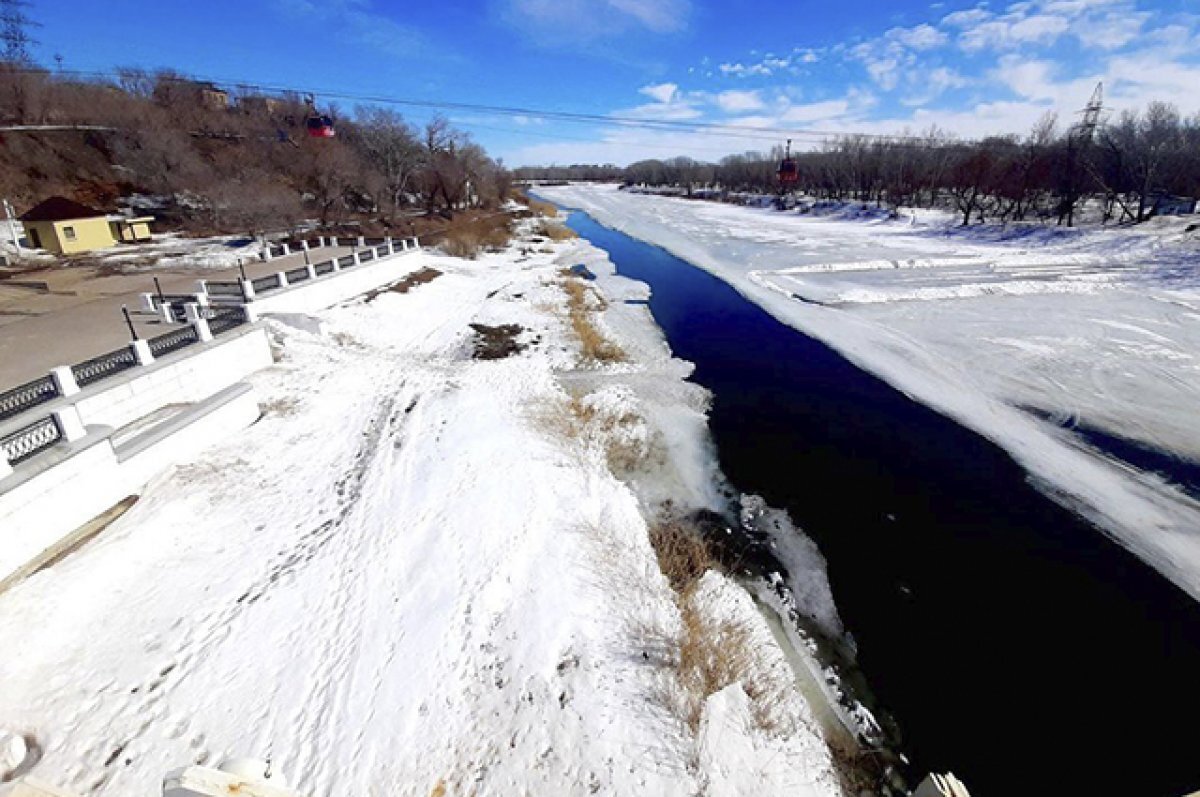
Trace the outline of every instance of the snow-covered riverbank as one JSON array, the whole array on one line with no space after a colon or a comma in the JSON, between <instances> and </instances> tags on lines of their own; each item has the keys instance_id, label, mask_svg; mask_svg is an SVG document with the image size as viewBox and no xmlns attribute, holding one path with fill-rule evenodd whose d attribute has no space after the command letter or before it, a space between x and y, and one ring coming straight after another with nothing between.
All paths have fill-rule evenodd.
<instances>
[{"instance_id":1,"label":"snow-covered riverbank","mask_svg":"<svg viewBox=\"0 0 1200 797\"><path fill-rule=\"evenodd\" d=\"M1057 499L1079 510L1194 596L1200 597L1200 503L1156 475L1137 472L1086 447L1079 438L1036 414L1065 417L1176 456L1200 461L1200 439L1191 418L1200 392L1200 258L1195 237L1180 226L1086 233L1039 229L1025 236L996 232L966 235L932 224L815 217L621 192L611 185L539 188L545 198L586 211L600 222L664 248L719 277L780 320L826 342L865 369L1003 445Z\"/></svg>"},{"instance_id":2,"label":"snow-covered riverbank","mask_svg":"<svg viewBox=\"0 0 1200 797\"><path fill-rule=\"evenodd\" d=\"M722 506L705 423L706 394L684 380L690 367L672 357L643 303L645 286L616 276L602 253L585 243L526 240L520 248L470 261L431 255L413 264L442 272L435 279L320 314L272 322L280 362L254 379L266 413L255 427L156 480L131 510L90 544L0 597L0 725L33 737L43 753L34 775L88 795L153 794L165 770L192 761L213 762L231 754L269 757L301 792L314 795L387 794L841 794L832 756L774 638L744 591L716 573L700 581L696 603L713 623L734 623L755 654L750 665L759 694L732 685L705 699L695 725L673 712L678 684L671 647L686 620L649 544L647 528L667 500L677 513ZM587 300L594 325L626 355L607 364L583 359L566 308L562 268L581 262L600 276ZM522 348L510 357L476 359L478 336L493 334Z\"/></svg>"}]
</instances>

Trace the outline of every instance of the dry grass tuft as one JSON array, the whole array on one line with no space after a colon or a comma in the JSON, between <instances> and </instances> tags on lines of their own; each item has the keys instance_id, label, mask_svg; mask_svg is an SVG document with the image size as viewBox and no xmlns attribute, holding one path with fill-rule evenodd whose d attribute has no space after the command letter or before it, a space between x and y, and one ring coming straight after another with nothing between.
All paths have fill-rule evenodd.
<instances>
[{"instance_id":1,"label":"dry grass tuft","mask_svg":"<svg viewBox=\"0 0 1200 797\"><path fill-rule=\"evenodd\" d=\"M604 412L588 401L587 396L571 395L564 401L548 403L540 408L535 417L538 424L545 432L557 438L574 441L584 447L592 443L602 448L608 468L617 478L625 478L639 471L655 451L651 437L638 428L644 424L644 419L633 410L624 410L618 413Z\"/></svg>"},{"instance_id":2,"label":"dry grass tuft","mask_svg":"<svg viewBox=\"0 0 1200 797\"><path fill-rule=\"evenodd\" d=\"M557 207L550 203L535 199L526 195L522 195L519 200L528 206L535 215L553 219L559 216Z\"/></svg>"},{"instance_id":3,"label":"dry grass tuft","mask_svg":"<svg viewBox=\"0 0 1200 797\"><path fill-rule=\"evenodd\" d=\"M511 218L501 215L494 215L469 222L457 227L453 227L441 233L442 240L439 246L442 251L451 256L474 260L483 251L501 251L508 246L512 238Z\"/></svg>"},{"instance_id":4,"label":"dry grass tuft","mask_svg":"<svg viewBox=\"0 0 1200 797\"><path fill-rule=\"evenodd\" d=\"M694 526L678 518L663 518L649 526L649 538L656 555L660 569L678 595L689 594L707 571L717 569L717 560L709 544Z\"/></svg>"},{"instance_id":5,"label":"dry grass tuft","mask_svg":"<svg viewBox=\"0 0 1200 797\"><path fill-rule=\"evenodd\" d=\"M752 632L745 623L713 617L702 604L699 594L700 581L709 570L721 571L715 551L696 524L683 517L665 516L649 526L649 538L661 569L674 591L681 621L678 633L658 640L657 646L665 652L664 660L674 677L655 697L694 733L698 730L707 698L735 683L740 684L750 700L755 725L766 733L778 733L786 730L789 719L782 713L787 683L771 676L755 646Z\"/></svg>"},{"instance_id":6,"label":"dry grass tuft","mask_svg":"<svg viewBox=\"0 0 1200 797\"><path fill-rule=\"evenodd\" d=\"M626 352L618 345L606 339L596 326L591 312L605 309L608 305L592 291L587 288L581 279L572 276L564 279L561 284L568 297L568 317L573 331L580 341L582 353L585 360L608 363L623 362L628 359ZM590 303L589 298L595 300L595 304Z\"/></svg>"},{"instance_id":7,"label":"dry grass tuft","mask_svg":"<svg viewBox=\"0 0 1200 797\"><path fill-rule=\"evenodd\" d=\"M293 415L299 407L300 403L298 399L294 397L280 397L260 403L260 410L265 415L283 416L284 417Z\"/></svg>"},{"instance_id":8,"label":"dry grass tuft","mask_svg":"<svg viewBox=\"0 0 1200 797\"><path fill-rule=\"evenodd\" d=\"M578 238L578 234L566 225L556 221L542 221L533 229L532 234L539 235L554 241L559 241L570 240Z\"/></svg>"}]
</instances>

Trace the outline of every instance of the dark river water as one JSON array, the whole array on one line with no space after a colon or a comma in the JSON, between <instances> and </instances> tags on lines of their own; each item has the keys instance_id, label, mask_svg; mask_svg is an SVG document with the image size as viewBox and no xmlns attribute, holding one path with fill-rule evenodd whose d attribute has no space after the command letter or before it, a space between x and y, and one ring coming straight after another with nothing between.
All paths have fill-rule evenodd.
<instances>
[{"instance_id":1,"label":"dark river water","mask_svg":"<svg viewBox=\"0 0 1200 797\"><path fill-rule=\"evenodd\" d=\"M1001 449L867 374L824 345L778 322L722 282L678 258L573 213L569 225L609 254L620 273L651 285L650 308L676 355L696 363L695 380L715 396L709 421L724 472L738 490L758 494L783 509L816 541L827 558L835 601L858 646L858 662L879 703L903 731L901 746L917 772L951 770L964 780L975 797L1031 797L1037 795L1126 795L1130 797L1178 797L1200 786L1200 605L1086 522L1034 490L1023 471Z\"/></svg>"}]
</instances>

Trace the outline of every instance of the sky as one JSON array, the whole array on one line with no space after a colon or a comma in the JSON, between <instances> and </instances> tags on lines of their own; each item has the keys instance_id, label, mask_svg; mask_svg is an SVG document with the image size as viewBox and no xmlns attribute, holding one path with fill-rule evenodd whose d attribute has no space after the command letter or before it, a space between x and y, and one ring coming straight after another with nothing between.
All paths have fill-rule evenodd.
<instances>
[{"instance_id":1,"label":"sky","mask_svg":"<svg viewBox=\"0 0 1200 797\"><path fill-rule=\"evenodd\" d=\"M967 138L1028 131L1048 110L1069 125L1102 80L1107 114L1114 114L1158 100L1174 103L1186 116L1200 111L1200 0L1024 0L1015 3L904 0L716 2L712 0L490 0L421 3L377 0L31 0L25 13L36 21L34 58L48 68L101 72L123 66L166 67L221 82L279 86L316 91L320 102L345 117L367 98L525 109L527 113L442 107L439 111L509 166L627 162L682 155L713 162L730 153L768 150L794 131L798 147L813 146L814 132L921 133L934 126ZM703 128L645 129L611 121L570 121L540 115L538 111L733 126L747 130ZM395 106L418 126L434 112L426 105Z\"/></svg>"}]
</instances>

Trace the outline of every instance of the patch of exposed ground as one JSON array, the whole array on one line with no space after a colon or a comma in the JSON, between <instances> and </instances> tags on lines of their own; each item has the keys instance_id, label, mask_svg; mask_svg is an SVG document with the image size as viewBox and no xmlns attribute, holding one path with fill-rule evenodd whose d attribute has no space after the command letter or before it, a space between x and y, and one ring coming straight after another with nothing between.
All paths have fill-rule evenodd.
<instances>
[{"instance_id":1,"label":"patch of exposed ground","mask_svg":"<svg viewBox=\"0 0 1200 797\"><path fill-rule=\"evenodd\" d=\"M495 326L473 323L469 325L475 333L473 358L480 360L490 360L503 359L514 355L522 351L524 347L515 340L525 329L517 324L507 324Z\"/></svg>"}]
</instances>

